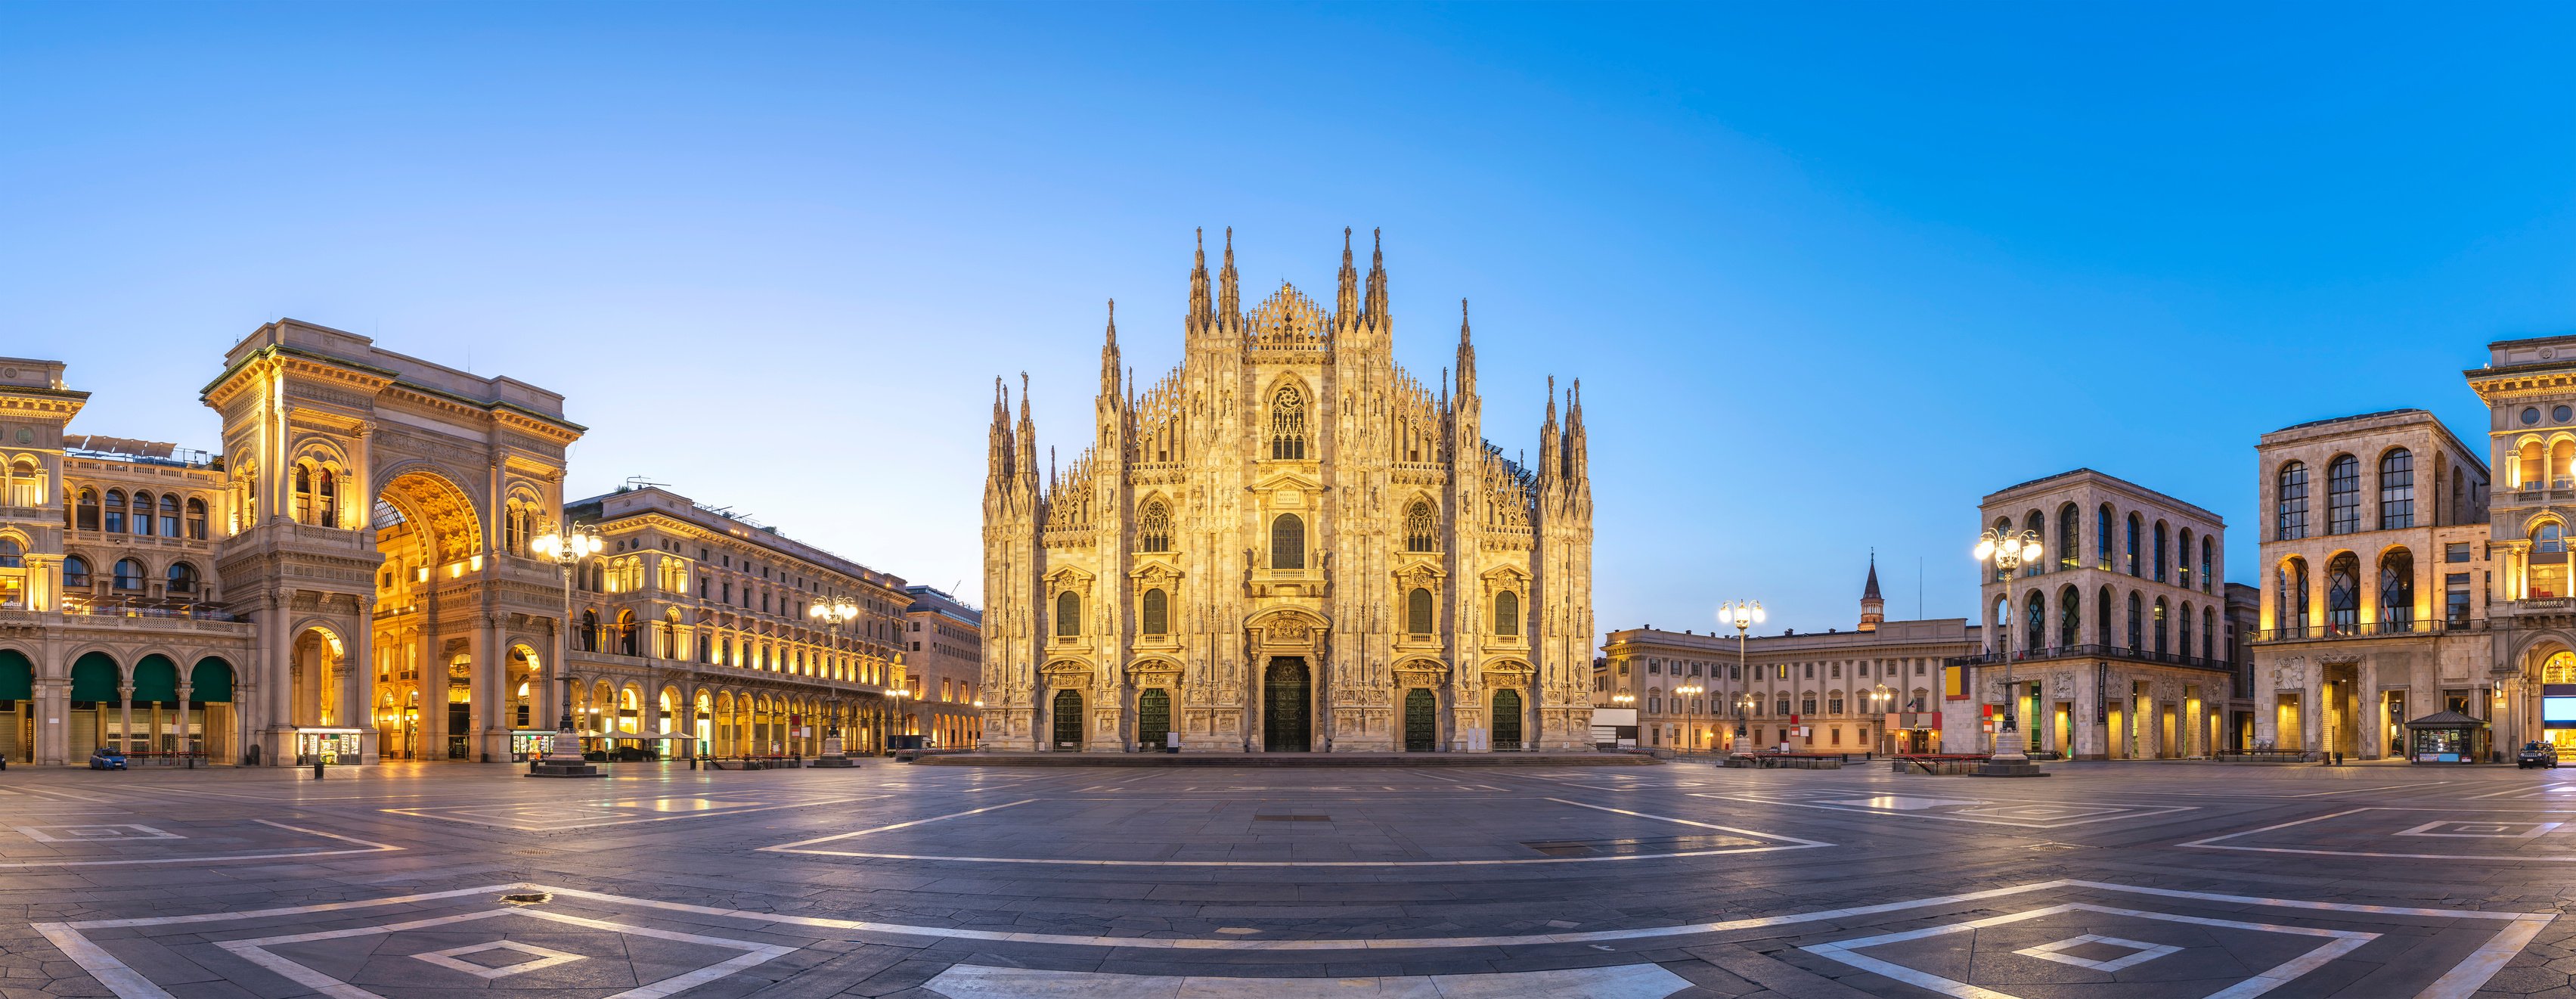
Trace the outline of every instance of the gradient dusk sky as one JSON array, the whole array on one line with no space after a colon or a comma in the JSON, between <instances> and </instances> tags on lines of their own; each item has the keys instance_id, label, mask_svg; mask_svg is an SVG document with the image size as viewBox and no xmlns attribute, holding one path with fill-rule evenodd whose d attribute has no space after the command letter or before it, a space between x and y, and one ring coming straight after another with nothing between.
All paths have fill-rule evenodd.
<instances>
[{"instance_id":1,"label":"gradient dusk sky","mask_svg":"<svg viewBox=\"0 0 2576 999\"><path fill-rule=\"evenodd\" d=\"M1450 363L1460 298L1472 299L1489 438L1535 453L1548 376L1584 379L1595 484L1598 625L1710 628L1720 600L1762 599L1776 628L1851 627L1865 560L1875 548L1894 617L1937 616L1969 614L1976 497L2017 481L2090 465L2225 515L2232 580L2257 576L2252 446L2258 433L2314 418L2421 405L2477 441L2484 414L2460 379L2490 340L2576 330L2576 10L2563 5L1929 4L1294 6L43 3L0 8L0 355L60 358L92 400L73 430L216 447L217 421L195 398L237 338L281 315L370 335L388 349L555 388L590 434L572 453L577 496L640 474L884 570L980 599L979 502L993 377L1031 372L1041 436L1068 462L1088 439L1104 299L1118 299L1126 357L1146 383L1177 361L1193 228L1233 226L1248 299L1286 280L1328 296L1343 227L1384 228L1400 362L1429 379Z\"/></svg>"}]
</instances>

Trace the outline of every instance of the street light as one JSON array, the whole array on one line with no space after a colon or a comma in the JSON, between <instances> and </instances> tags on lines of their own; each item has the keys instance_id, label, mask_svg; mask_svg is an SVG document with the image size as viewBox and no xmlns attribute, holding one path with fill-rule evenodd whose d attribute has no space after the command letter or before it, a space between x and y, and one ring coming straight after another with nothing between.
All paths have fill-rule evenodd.
<instances>
[{"instance_id":1,"label":"street light","mask_svg":"<svg viewBox=\"0 0 2576 999\"><path fill-rule=\"evenodd\" d=\"M837 640L845 624L856 618L859 608L845 597L818 600L809 607L809 616L830 628ZM837 706L827 717L826 735L823 741L821 756L816 762L818 766L835 767L848 765L842 738L838 730L839 713Z\"/></svg>"},{"instance_id":2,"label":"street light","mask_svg":"<svg viewBox=\"0 0 2576 999\"><path fill-rule=\"evenodd\" d=\"M2001 731L1996 736L1990 760L2007 764L2026 764L2022 738L2017 728L2017 691L2013 677L2013 661L2010 649L2011 633L2005 622L2015 605L2012 590L2013 574L2024 564L2037 563L2043 554L2039 536L2030 530L2013 531L2008 528L1985 530L1974 550L1974 557L1983 565L1990 562L2002 577L2005 589L2003 603L2005 613L1998 616L1994 628L1995 646L2006 667L2005 687L2006 701Z\"/></svg>"},{"instance_id":3,"label":"street light","mask_svg":"<svg viewBox=\"0 0 2576 999\"><path fill-rule=\"evenodd\" d=\"M534 540L531 547L540 556L556 563L560 571L563 589L564 624L557 631L557 642L552 665L560 694L561 719L545 761L550 764L578 766L584 762L572 715L567 658L573 621L572 613L574 572L580 560L604 550L604 541L596 534L574 527L567 517L563 530L545 534Z\"/></svg>"},{"instance_id":4,"label":"street light","mask_svg":"<svg viewBox=\"0 0 2576 999\"><path fill-rule=\"evenodd\" d=\"M904 707L906 700L913 696L907 687L894 687L885 689L886 696L894 700L896 709L896 718L898 729L909 728L909 711ZM899 731L898 735L911 734Z\"/></svg>"},{"instance_id":5,"label":"street light","mask_svg":"<svg viewBox=\"0 0 2576 999\"><path fill-rule=\"evenodd\" d=\"M1695 697L1704 692L1705 688L1697 683L1691 683L1678 686L1673 690L1676 697L1676 712L1686 716L1685 727L1689 737L1688 746L1694 752L1697 748L1698 730L1694 727L1696 723L1688 720L1689 712L1685 709L1689 703L1688 698Z\"/></svg>"},{"instance_id":6,"label":"street light","mask_svg":"<svg viewBox=\"0 0 2576 999\"><path fill-rule=\"evenodd\" d=\"M1866 695L1872 707L1872 713L1879 716L1880 726L1880 737L1883 742L1891 738L1885 716L1895 693L1883 684L1875 684Z\"/></svg>"},{"instance_id":7,"label":"street light","mask_svg":"<svg viewBox=\"0 0 2576 999\"><path fill-rule=\"evenodd\" d=\"M1750 701L1749 687L1752 680L1745 663L1747 634L1752 625L1763 621L1766 615L1760 604L1754 601L1729 601L1720 605L1717 616L1720 623L1732 625L1738 632L1739 661L1735 672L1739 682L1747 685L1744 694L1738 699L1737 726L1731 754L1744 754L1752 751L1745 719L1745 711Z\"/></svg>"}]
</instances>

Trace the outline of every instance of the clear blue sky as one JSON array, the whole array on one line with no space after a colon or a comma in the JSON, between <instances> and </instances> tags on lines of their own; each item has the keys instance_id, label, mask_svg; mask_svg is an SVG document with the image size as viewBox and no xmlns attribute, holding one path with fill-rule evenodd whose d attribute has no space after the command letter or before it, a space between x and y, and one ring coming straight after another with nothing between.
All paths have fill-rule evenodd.
<instances>
[{"instance_id":1,"label":"clear blue sky","mask_svg":"<svg viewBox=\"0 0 2576 999\"><path fill-rule=\"evenodd\" d=\"M2576 328L2576 15L2564 6L2374 7L2355 5L1388 6L126 5L0 6L0 353L64 358L93 400L76 429L215 447L216 421L193 397L235 338L282 314L376 336L389 348L557 388L592 435L575 451L577 493L643 474L910 579L977 592L979 499L992 377L1032 371L1043 437L1069 457L1087 438L1103 298L1119 299L1127 355L1146 379L1176 361L1192 226L1235 226L1246 285L1329 288L1342 226L1385 227L1401 361L1427 375L1447 365L1459 297L1474 299L1489 437L1534 451L1546 376L1584 378L1596 484L1599 625L1707 627L1719 600L1761 598L1780 627L1849 627L1866 554L1878 550L1894 616L1913 616L1918 559L1930 616L1968 613L1975 497L2006 484L2089 464L2225 514L2235 578L2253 575L2255 435L2307 419L2402 406L2429 406L2475 441L2482 414L2459 380L2489 340Z\"/></svg>"}]
</instances>

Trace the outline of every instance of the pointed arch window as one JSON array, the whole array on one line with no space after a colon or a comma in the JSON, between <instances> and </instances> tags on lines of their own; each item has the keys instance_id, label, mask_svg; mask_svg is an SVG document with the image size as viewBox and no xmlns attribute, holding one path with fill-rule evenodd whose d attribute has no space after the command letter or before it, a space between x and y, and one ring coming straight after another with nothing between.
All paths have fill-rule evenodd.
<instances>
[{"instance_id":1,"label":"pointed arch window","mask_svg":"<svg viewBox=\"0 0 2576 999\"><path fill-rule=\"evenodd\" d=\"M1275 570L1302 570L1306 567L1304 523L1296 514L1281 514L1273 522L1271 534L1271 567Z\"/></svg>"},{"instance_id":2,"label":"pointed arch window","mask_svg":"<svg viewBox=\"0 0 2576 999\"><path fill-rule=\"evenodd\" d=\"M1059 594L1056 601L1055 626L1056 635L1060 637L1077 637L1082 634L1081 599L1077 592L1066 591Z\"/></svg>"},{"instance_id":3,"label":"pointed arch window","mask_svg":"<svg viewBox=\"0 0 2576 999\"><path fill-rule=\"evenodd\" d=\"M1416 587L1409 592L1407 602L1407 633L1414 636L1427 636L1433 633L1434 604L1431 592L1426 588Z\"/></svg>"},{"instance_id":4,"label":"pointed arch window","mask_svg":"<svg viewBox=\"0 0 2576 999\"><path fill-rule=\"evenodd\" d=\"M1517 592L1506 590L1495 595L1493 632L1500 636L1516 636L1520 634L1521 605Z\"/></svg>"},{"instance_id":5,"label":"pointed arch window","mask_svg":"<svg viewBox=\"0 0 2576 999\"><path fill-rule=\"evenodd\" d=\"M1408 510L1405 521L1406 550L1412 552L1433 552L1438 550L1438 536L1437 523L1429 503L1417 499Z\"/></svg>"},{"instance_id":6,"label":"pointed arch window","mask_svg":"<svg viewBox=\"0 0 2576 999\"><path fill-rule=\"evenodd\" d=\"M1145 552L1167 552L1171 550L1171 518L1168 507L1160 500L1153 500L1148 502L1140 513L1138 523L1138 550Z\"/></svg>"},{"instance_id":7,"label":"pointed arch window","mask_svg":"<svg viewBox=\"0 0 2576 999\"><path fill-rule=\"evenodd\" d=\"M2339 456L2330 462L2328 472L2328 515L2327 534L2334 535L2353 533L2359 530L2360 479L2357 458L2347 454Z\"/></svg>"},{"instance_id":8,"label":"pointed arch window","mask_svg":"<svg viewBox=\"0 0 2576 999\"><path fill-rule=\"evenodd\" d=\"M1142 634L1152 636L1163 636L1169 633L1168 618L1168 597L1165 591L1159 588L1151 588L1145 591L1141 599L1140 630Z\"/></svg>"},{"instance_id":9,"label":"pointed arch window","mask_svg":"<svg viewBox=\"0 0 2576 999\"><path fill-rule=\"evenodd\" d=\"M1270 422L1272 459L1277 460L1303 460L1307 453L1308 419L1306 401L1296 387L1282 385L1274 395L1271 404Z\"/></svg>"},{"instance_id":10,"label":"pointed arch window","mask_svg":"<svg viewBox=\"0 0 2576 999\"><path fill-rule=\"evenodd\" d=\"M2282 465L2277 475L2276 502L2276 540L2295 540L2305 538L2308 533L2308 473L2303 463L2294 461Z\"/></svg>"},{"instance_id":11,"label":"pointed arch window","mask_svg":"<svg viewBox=\"0 0 2576 999\"><path fill-rule=\"evenodd\" d=\"M2394 448L2381 457L2379 469L2380 529L2385 530L2413 527L2413 476L2411 452L2404 448Z\"/></svg>"}]
</instances>

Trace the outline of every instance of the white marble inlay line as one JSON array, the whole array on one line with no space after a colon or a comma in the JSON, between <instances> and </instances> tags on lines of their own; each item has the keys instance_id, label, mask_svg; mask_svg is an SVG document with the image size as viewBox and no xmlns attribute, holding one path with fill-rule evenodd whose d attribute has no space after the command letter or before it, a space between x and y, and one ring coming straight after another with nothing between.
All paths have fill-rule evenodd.
<instances>
[{"instance_id":1,"label":"white marble inlay line","mask_svg":"<svg viewBox=\"0 0 2576 999\"><path fill-rule=\"evenodd\" d=\"M528 908L509 908L437 917L392 924L229 941L217 941L217 945L307 987L338 999L384 999L378 994L340 980L265 949L272 946L405 931L499 917L525 917L623 934L742 950L742 956L614 994L605 999L660 999L700 984L726 977L739 970L794 952L795 948L635 926ZM120 999L139 999L120 993Z\"/></svg>"},{"instance_id":2,"label":"white marble inlay line","mask_svg":"<svg viewBox=\"0 0 2576 999\"><path fill-rule=\"evenodd\" d=\"M309 850L244 854L221 854L98 860L35 861L0 863L0 869L19 869L53 867L204 863L291 858L304 858L407 850L406 847L370 841L348 836L261 819L252 819L260 824L339 841L360 844L360 848Z\"/></svg>"},{"instance_id":3,"label":"white marble inlay line","mask_svg":"<svg viewBox=\"0 0 2576 999\"><path fill-rule=\"evenodd\" d=\"M883 798L888 796L873 794L724 810L708 810L669 815L629 818L569 824L558 822L524 824L474 816L477 811L488 813L490 809L456 808L450 805L444 809L458 814L437 814L442 808L435 806L379 809L384 812L408 817L436 819L467 824L532 832L567 831L630 824L746 814L780 809L827 805ZM515 806L515 810L534 815L546 815L553 806L541 802ZM612 812L602 812L597 814L623 814Z\"/></svg>"},{"instance_id":4,"label":"white marble inlay line","mask_svg":"<svg viewBox=\"0 0 2576 999\"><path fill-rule=\"evenodd\" d=\"M2327 943L2212 995L2207 999L2251 999L2299 977L2379 937L2374 933L2255 923L2076 903L2071 903L1940 926L1804 947L1806 951L1928 990L1965 999L2016 999L2020 997L1856 953L1859 949L1986 928L2071 911L2081 911L2231 929L2261 931L2330 938ZM2074 965L2079 960L2057 955L2033 955Z\"/></svg>"},{"instance_id":5,"label":"white marble inlay line","mask_svg":"<svg viewBox=\"0 0 2576 999\"><path fill-rule=\"evenodd\" d=\"M2256 852L2411 859L2522 862L2576 862L2576 855L2548 854L2443 854L2232 845L2224 845L2222 841L2373 811L2461 811L2453 809L2382 806L2367 806L2181 843L2179 847ZM2570 814L2564 810L2520 809L2473 809L2467 811L2482 811L2518 814Z\"/></svg>"}]
</instances>

